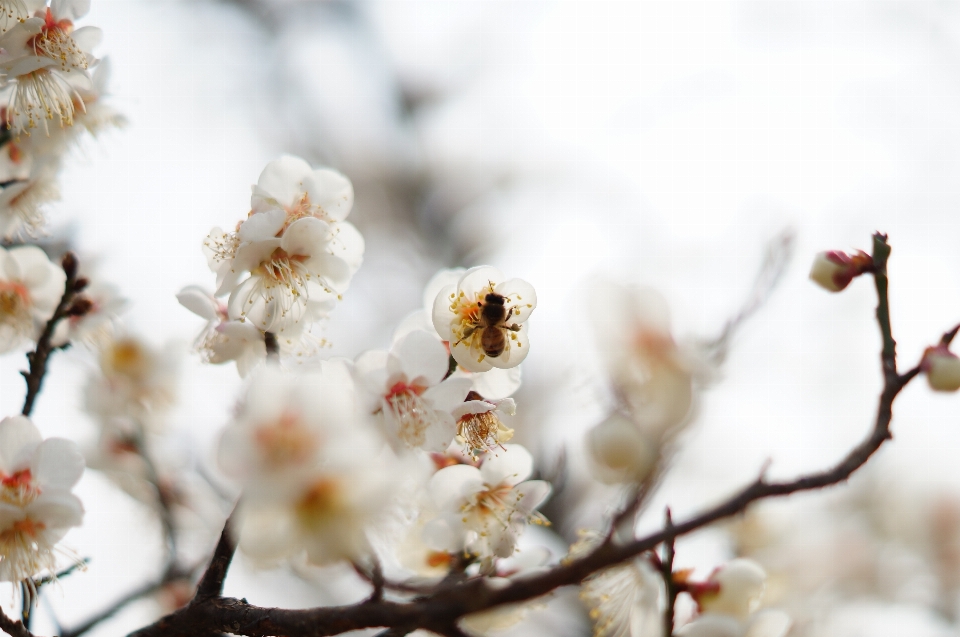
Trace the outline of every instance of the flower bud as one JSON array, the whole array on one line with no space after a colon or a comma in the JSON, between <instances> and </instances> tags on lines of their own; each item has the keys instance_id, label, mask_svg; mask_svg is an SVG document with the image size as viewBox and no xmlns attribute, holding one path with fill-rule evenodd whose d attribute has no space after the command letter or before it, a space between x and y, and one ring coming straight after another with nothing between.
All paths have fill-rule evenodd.
<instances>
[{"instance_id":1,"label":"flower bud","mask_svg":"<svg viewBox=\"0 0 960 637\"><path fill-rule=\"evenodd\" d=\"M939 345L935 347L931 347L926 350L921 361L920 367L925 374L931 389L938 391L947 391L952 392L960 389L960 359L947 349L947 345Z\"/></svg>"},{"instance_id":2,"label":"flower bud","mask_svg":"<svg viewBox=\"0 0 960 637\"><path fill-rule=\"evenodd\" d=\"M715 591L707 591L695 597L703 613L715 613L745 620L755 608L763 592L766 578L766 573L759 564L750 559L740 558L731 561L716 570L708 579L708 584L718 585Z\"/></svg>"},{"instance_id":3,"label":"flower bud","mask_svg":"<svg viewBox=\"0 0 960 637\"><path fill-rule=\"evenodd\" d=\"M825 251L817 254L815 258L809 275L810 279L825 289L832 292L838 292L847 287L853 278L870 270L873 265L872 257L861 251L851 256L839 251Z\"/></svg>"},{"instance_id":4,"label":"flower bud","mask_svg":"<svg viewBox=\"0 0 960 637\"><path fill-rule=\"evenodd\" d=\"M657 458L657 450L630 420L619 414L615 414L588 432L586 441L593 463L593 472L596 478L605 484L628 483L641 483L654 468Z\"/></svg>"}]
</instances>

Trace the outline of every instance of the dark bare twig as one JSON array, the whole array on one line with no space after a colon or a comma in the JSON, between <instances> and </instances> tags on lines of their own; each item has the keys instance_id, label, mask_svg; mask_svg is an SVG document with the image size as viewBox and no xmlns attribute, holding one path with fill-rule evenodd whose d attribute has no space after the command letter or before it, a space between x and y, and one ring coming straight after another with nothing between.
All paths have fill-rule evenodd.
<instances>
[{"instance_id":1,"label":"dark bare twig","mask_svg":"<svg viewBox=\"0 0 960 637\"><path fill-rule=\"evenodd\" d=\"M22 410L22 415L27 416L31 414L36 398L41 390L49 356L60 347L52 345L52 341L57 325L69 315L76 295L86 287L87 281L77 277L78 265L76 256L71 252L67 252L62 259L62 264L66 277L63 294L53 314L46 324L38 339L36 348L27 354L29 365L29 371L21 371L27 386L27 392Z\"/></svg>"},{"instance_id":2,"label":"dark bare twig","mask_svg":"<svg viewBox=\"0 0 960 637\"><path fill-rule=\"evenodd\" d=\"M9 617L0 609L0 627L4 632L12 637L37 637L32 633L31 633L21 621L16 621Z\"/></svg>"},{"instance_id":3,"label":"dark bare twig","mask_svg":"<svg viewBox=\"0 0 960 637\"><path fill-rule=\"evenodd\" d=\"M227 631L250 636L282 635L321 637L363 628L384 627L400 629L385 634L402 634L402 630L418 627L442 635L463 635L456 622L465 615L502 605L522 602L542 596L561 586L575 585L594 573L623 562L719 520L740 513L757 500L822 488L842 482L863 465L891 436L892 404L897 395L920 371L916 367L901 376L897 371L895 345L891 332L887 290L886 263L890 249L883 234L874 235L874 278L878 297L877 318L883 342L881 361L884 373L884 385L879 399L875 424L868 436L832 468L783 482L770 482L762 475L725 501L677 525L670 519L661 531L619 545L612 537L588 554L539 574L513 580L506 586L493 587L482 578L468 578L407 603L384 600L351 606L292 610L254 607L241 600L214 597L200 600L135 633L133 637L183 637L214 631Z\"/></svg>"},{"instance_id":4,"label":"dark bare twig","mask_svg":"<svg viewBox=\"0 0 960 637\"><path fill-rule=\"evenodd\" d=\"M227 519L210 563L200 580L195 598L191 605L195 602L219 597L222 593L224 581L231 562L236 550L236 543L233 537L233 518L236 508Z\"/></svg>"},{"instance_id":5,"label":"dark bare twig","mask_svg":"<svg viewBox=\"0 0 960 637\"><path fill-rule=\"evenodd\" d=\"M664 544L664 556L661 562L661 572L664 580L666 601L664 613L664 637L673 637L673 633L675 621L675 609L676 599L679 592L673 577L673 569L675 554L675 538L670 538ZM672 516L669 506L666 510L664 528L668 531L672 530Z\"/></svg>"}]
</instances>

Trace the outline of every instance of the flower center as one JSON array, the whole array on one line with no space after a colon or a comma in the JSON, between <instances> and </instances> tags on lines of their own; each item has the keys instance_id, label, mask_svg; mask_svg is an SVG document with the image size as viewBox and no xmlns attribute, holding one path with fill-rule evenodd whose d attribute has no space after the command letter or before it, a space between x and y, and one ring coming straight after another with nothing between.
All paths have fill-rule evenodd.
<instances>
[{"instance_id":1,"label":"flower center","mask_svg":"<svg viewBox=\"0 0 960 637\"><path fill-rule=\"evenodd\" d=\"M420 447L425 443L427 430L440 421L438 414L421 396L427 388L416 385L409 385L403 382L397 382L390 389L385 398L399 426L397 434L401 441L412 447Z\"/></svg>"},{"instance_id":2,"label":"flower center","mask_svg":"<svg viewBox=\"0 0 960 637\"><path fill-rule=\"evenodd\" d=\"M73 30L73 25L71 21L66 19L58 21L54 19L51 9L47 8L45 18L45 23L40 33L35 36L28 42L27 46L33 49L36 55L46 57L60 61L62 69L66 71L68 67L85 69L89 66L86 55L79 47L70 35Z\"/></svg>"},{"instance_id":3,"label":"flower center","mask_svg":"<svg viewBox=\"0 0 960 637\"><path fill-rule=\"evenodd\" d=\"M265 463L270 469L279 469L292 465L299 465L309 460L314 454L319 443L315 436L302 423L298 415L290 412L285 412L277 421L258 428L254 434L254 438L258 445Z\"/></svg>"},{"instance_id":4,"label":"flower center","mask_svg":"<svg viewBox=\"0 0 960 637\"><path fill-rule=\"evenodd\" d=\"M513 437L514 431L506 427L492 410L487 412L463 415L458 422L458 430L457 434L463 442L466 452L476 458L480 452L493 450L498 447L503 448L502 444L508 441Z\"/></svg>"},{"instance_id":5,"label":"flower center","mask_svg":"<svg viewBox=\"0 0 960 637\"><path fill-rule=\"evenodd\" d=\"M32 474L30 469L25 469L9 475L0 473L0 502L21 507L25 506L34 500L40 494L40 490L32 481Z\"/></svg>"},{"instance_id":6,"label":"flower center","mask_svg":"<svg viewBox=\"0 0 960 637\"><path fill-rule=\"evenodd\" d=\"M324 527L341 515L344 504L343 491L342 487L336 479L325 477L316 481L303 496L296 506L296 515L303 526L309 530L318 530Z\"/></svg>"},{"instance_id":7,"label":"flower center","mask_svg":"<svg viewBox=\"0 0 960 637\"><path fill-rule=\"evenodd\" d=\"M32 320L29 313L30 304L30 295L25 286L19 283L6 281L0 281L0 323L15 327L19 331L28 330L32 325Z\"/></svg>"}]
</instances>

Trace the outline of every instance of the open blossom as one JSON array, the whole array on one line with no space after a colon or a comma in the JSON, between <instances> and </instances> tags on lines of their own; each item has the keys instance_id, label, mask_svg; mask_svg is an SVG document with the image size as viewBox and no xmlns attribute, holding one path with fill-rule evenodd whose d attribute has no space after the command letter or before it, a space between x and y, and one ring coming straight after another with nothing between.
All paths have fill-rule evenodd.
<instances>
[{"instance_id":1,"label":"open blossom","mask_svg":"<svg viewBox=\"0 0 960 637\"><path fill-rule=\"evenodd\" d=\"M472 372L482 372L493 368L510 368L519 365L526 356L529 350L526 321L536 306L536 293L530 284L520 279L505 280L499 270L489 266L478 266L465 272L456 285L449 285L441 290L434 302L433 323L441 338L450 343L451 353L459 365Z\"/></svg>"},{"instance_id":2,"label":"open blossom","mask_svg":"<svg viewBox=\"0 0 960 637\"><path fill-rule=\"evenodd\" d=\"M767 609L758 611L759 602L764 590L766 574L760 565L750 559L738 558L715 570L698 592L693 593L701 612L700 616L677 632L678 637L783 637L790 628L790 618L781 611Z\"/></svg>"},{"instance_id":3,"label":"open blossom","mask_svg":"<svg viewBox=\"0 0 960 637\"><path fill-rule=\"evenodd\" d=\"M265 359L267 354L263 333L250 323L230 320L227 314L227 307L213 296L198 286L187 286L177 296L178 301L186 308L195 314L207 320L207 324L196 339L195 346L204 361L213 364L221 364L235 360L240 377L244 377L261 361Z\"/></svg>"},{"instance_id":4,"label":"open blossom","mask_svg":"<svg viewBox=\"0 0 960 637\"><path fill-rule=\"evenodd\" d=\"M535 511L549 494L551 489L549 483L541 480L526 480L533 470L533 461L529 451L518 445L505 445L505 450L496 455L487 455L479 469L473 466L459 464L441 469L431 477L428 488L440 515L425 531L438 540L444 538L448 551L468 551L479 556L488 564L494 557L511 557L527 522L544 523L544 519Z\"/></svg>"},{"instance_id":5,"label":"open blossom","mask_svg":"<svg viewBox=\"0 0 960 637\"><path fill-rule=\"evenodd\" d=\"M402 448L420 448L428 451L443 452L457 433L457 419L452 412L462 406L472 382L464 378L445 378L448 368L448 352L436 336L424 331L414 331L398 339L389 353L374 351L365 353L357 359L355 367L358 378L368 397L371 411L377 414L383 425L388 437Z\"/></svg>"},{"instance_id":6,"label":"open blossom","mask_svg":"<svg viewBox=\"0 0 960 637\"><path fill-rule=\"evenodd\" d=\"M219 464L227 474L239 480L245 490L236 528L241 549L256 560L272 562L304 552L311 563L323 564L342 559L359 559L370 552L366 531L379 520L397 488L402 470L395 458L363 416L357 404L351 372L344 362L324 362L318 374L291 375L270 364L259 368L249 377L249 385L235 421L225 431L219 445Z\"/></svg>"},{"instance_id":7,"label":"open blossom","mask_svg":"<svg viewBox=\"0 0 960 637\"><path fill-rule=\"evenodd\" d=\"M0 352L9 351L28 339L33 338L39 326L51 317L64 291L66 276L61 268L51 262L42 250L34 246L20 246L6 250L0 247Z\"/></svg>"},{"instance_id":8,"label":"open blossom","mask_svg":"<svg viewBox=\"0 0 960 637\"><path fill-rule=\"evenodd\" d=\"M218 274L217 297L229 294L228 311L231 320L249 321L262 331L281 332L301 323L314 322L326 314L345 291L362 261L364 246L363 238L353 225L343 220L352 208L353 192L350 182L342 174L326 169L313 170L303 159L285 156L267 165L253 191L250 215L231 233L215 228L204 242L209 264Z\"/></svg>"},{"instance_id":9,"label":"open blossom","mask_svg":"<svg viewBox=\"0 0 960 637\"><path fill-rule=\"evenodd\" d=\"M84 105L76 87L90 87L89 69L97 62L91 52L101 39L102 33L97 27L74 28L74 21L89 10L89 0L56 0L49 7L35 0L24 0L23 5L33 15L21 20L0 36L0 69L6 82L15 82L11 98L9 115L12 127L19 134L40 126L49 131L48 121L55 119L60 126L72 126L77 108L83 109Z\"/></svg>"},{"instance_id":10,"label":"open blossom","mask_svg":"<svg viewBox=\"0 0 960 637\"><path fill-rule=\"evenodd\" d=\"M84 469L83 457L74 442L58 438L43 440L38 430L27 417L15 416L0 421L0 581L25 582L31 587L29 579L43 572L54 573L56 569L55 547L71 527L81 525L83 514L82 503L70 491L80 478Z\"/></svg>"},{"instance_id":11,"label":"open blossom","mask_svg":"<svg viewBox=\"0 0 960 637\"><path fill-rule=\"evenodd\" d=\"M129 433L147 429L159 429L162 425L162 417L175 400L179 352L168 347L160 351L155 350L141 339L127 335L115 335L103 339L98 343L100 371L89 378L84 395L86 410L106 427Z\"/></svg>"},{"instance_id":12,"label":"open blossom","mask_svg":"<svg viewBox=\"0 0 960 637\"><path fill-rule=\"evenodd\" d=\"M60 192L56 177L57 164L53 161L42 161L24 152L15 142L11 141L0 147L0 181L4 184L0 191L0 236L8 240L19 235L35 236L40 232L46 222L41 208L46 204L59 199Z\"/></svg>"},{"instance_id":13,"label":"open blossom","mask_svg":"<svg viewBox=\"0 0 960 637\"><path fill-rule=\"evenodd\" d=\"M495 451L499 448L503 450L503 444L512 439L514 432L503 423L503 414L516 415L516 404L512 398L497 400L487 400L475 391L471 391L464 402L454 410L454 416L457 420L457 438L464 448L464 452L476 458L479 453L487 451Z\"/></svg>"}]
</instances>

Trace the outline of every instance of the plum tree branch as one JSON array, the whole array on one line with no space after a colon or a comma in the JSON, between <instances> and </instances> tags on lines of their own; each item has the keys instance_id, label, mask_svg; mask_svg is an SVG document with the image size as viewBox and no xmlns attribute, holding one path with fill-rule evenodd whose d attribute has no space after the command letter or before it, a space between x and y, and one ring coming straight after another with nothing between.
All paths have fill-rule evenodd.
<instances>
[{"instance_id":1,"label":"plum tree branch","mask_svg":"<svg viewBox=\"0 0 960 637\"><path fill-rule=\"evenodd\" d=\"M612 535L591 553L538 574L512 580L505 586L493 587L481 577L469 578L453 586L441 587L404 603L385 599L347 606L292 610L259 607L231 598L197 596L191 604L134 633L130 637L184 637L221 631L250 636L286 635L290 637L318 637L366 628L387 628L386 635L400 634L418 627L442 635L462 635L456 623L465 615L538 598L562 586L575 585L598 572L626 561L686 534L742 512L754 501L824 488L845 481L858 469L891 437L892 403L899 393L920 371L916 367L901 376L897 371L896 345L891 332L886 265L890 252L886 236L878 233L874 236L873 273L878 300L876 315L882 338L881 362L884 382L879 399L875 422L868 436L833 467L788 481L770 482L762 475L724 501L682 522L668 521L663 530L619 544Z\"/></svg>"},{"instance_id":2,"label":"plum tree branch","mask_svg":"<svg viewBox=\"0 0 960 637\"><path fill-rule=\"evenodd\" d=\"M31 414L35 401L41 390L49 356L60 347L52 345L52 340L58 325L63 319L71 315L74 308L73 302L75 298L87 285L87 280L78 277L78 269L79 265L76 256L71 252L67 252L62 259L61 264L66 275L63 294L53 314L45 325L37 342L36 348L27 354L29 365L29 371L21 371L27 386L27 392L21 414L27 417Z\"/></svg>"}]
</instances>

